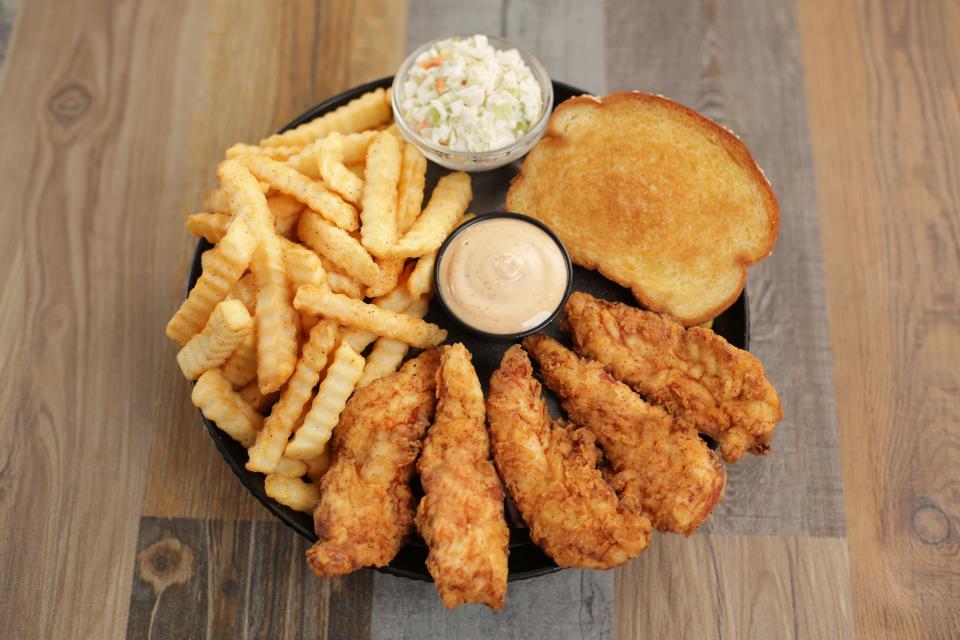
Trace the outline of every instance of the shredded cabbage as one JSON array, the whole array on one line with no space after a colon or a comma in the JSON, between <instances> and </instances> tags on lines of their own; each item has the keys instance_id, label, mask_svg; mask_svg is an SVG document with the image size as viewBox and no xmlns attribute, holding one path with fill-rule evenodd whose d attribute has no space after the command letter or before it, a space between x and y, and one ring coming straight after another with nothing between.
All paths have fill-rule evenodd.
<instances>
[{"instance_id":1,"label":"shredded cabbage","mask_svg":"<svg viewBox=\"0 0 960 640\"><path fill-rule=\"evenodd\" d=\"M405 120L423 137L433 143L461 151L486 151L506 147L521 137L540 116L543 104L540 86L516 49L496 50L482 34L464 38L452 38L440 42L417 57L402 86L401 112Z\"/></svg>"}]
</instances>

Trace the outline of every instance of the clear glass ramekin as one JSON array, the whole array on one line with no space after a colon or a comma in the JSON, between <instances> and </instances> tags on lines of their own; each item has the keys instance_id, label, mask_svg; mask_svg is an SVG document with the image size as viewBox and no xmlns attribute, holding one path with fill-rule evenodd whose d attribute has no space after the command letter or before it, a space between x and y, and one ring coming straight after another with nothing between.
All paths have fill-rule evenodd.
<instances>
[{"instance_id":1,"label":"clear glass ramekin","mask_svg":"<svg viewBox=\"0 0 960 640\"><path fill-rule=\"evenodd\" d=\"M400 66L394 78L392 88L392 108L395 121L404 138L417 147L428 159L449 169L475 172L491 170L510 163L526 154L543 137L553 104L553 85L544 67L530 52L510 41L494 36L486 36L490 44L498 50L516 49L541 88L543 108L541 114L525 134L509 145L494 150L475 152L453 150L421 137L403 117L400 108L403 95L403 85L410 69L419 55L447 37L437 39L424 44L411 53ZM474 34L458 36L465 38Z\"/></svg>"}]
</instances>

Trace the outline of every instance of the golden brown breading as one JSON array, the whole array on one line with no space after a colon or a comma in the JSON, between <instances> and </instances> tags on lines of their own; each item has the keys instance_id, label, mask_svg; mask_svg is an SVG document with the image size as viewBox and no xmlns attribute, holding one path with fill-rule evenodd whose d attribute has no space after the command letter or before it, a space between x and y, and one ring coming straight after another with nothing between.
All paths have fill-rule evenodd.
<instances>
[{"instance_id":1,"label":"golden brown breading","mask_svg":"<svg viewBox=\"0 0 960 640\"><path fill-rule=\"evenodd\" d=\"M490 445L485 423L484 400L479 380L471 362L470 352L460 343L443 348L440 368L437 374L437 405L435 421L429 431L417 466L425 494L417 509L416 524L429 549L427 567L436 584L437 590L447 608L470 603L484 604L496 610L503 607L507 588L509 531L504 517L503 490L490 458Z\"/></svg>"},{"instance_id":2,"label":"golden brown breading","mask_svg":"<svg viewBox=\"0 0 960 640\"><path fill-rule=\"evenodd\" d=\"M705 520L722 497L727 474L715 453L710 450L693 429L679 425L659 407L649 405L625 385L615 380L595 361L580 358L551 338L537 335L527 337L523 344L540 366L545 384L559 395L570 419L593 432L614 472L610 481L625 507L649 515L656 529L689 535Z\"/></svg>"},{"instance_id":3,"label":"golden brown breading","mask_svg":"<svg viewBox=\"0 0 960 640\"><path fill-rule=\"evenodd\" d=\"M648 400L661 406L681 423L692 427L716 440L724 460L735 463L749 450L756 454L768 454L777 423L784 414L777 393L765 376L761 363L748 352L735 348L713 331L697 327L686 329L678 323L657 314L621 304L599 300L583 293L573 293L567 303L565 325L569 328L575 349L580 354L598 360L618 379L628 384Z\"/></svg>"},{"instance_id":4,"label":"golden brown breading","mask_svg":"<svg viewBox=\"0 0 960 640\"><path fill-rule=\"evenodd\" d=\"M588 430L571 428L561 422L552 425L526 353L515 344L504 355L500 367L491 378L487 404L487 412L496 465L530 530L530 538L561 566L602 569L614 567L640 554L649 544L651 525L648 517L624 509L613 491L597 470L598 454L592 434Z\"/></svg>"},{"instance_id":5,"label":"golden brown breading","mask_svg":"<svg viewBox=\"0 0 960 640\"><path fill-rule=\"evenodd\" d=\"M315 530L320 540L307 552L308 564L314 572L323 577L343 575L364 566L384 566L392 560L412 526L415 505L409 485L415 461L435 405L435 380L440 355L432 349L409 361L396 373L381 379L356 392L344 410L334 434L334 461L321 482L321 500L314 513Z\"/></svg>"}]
</instances>

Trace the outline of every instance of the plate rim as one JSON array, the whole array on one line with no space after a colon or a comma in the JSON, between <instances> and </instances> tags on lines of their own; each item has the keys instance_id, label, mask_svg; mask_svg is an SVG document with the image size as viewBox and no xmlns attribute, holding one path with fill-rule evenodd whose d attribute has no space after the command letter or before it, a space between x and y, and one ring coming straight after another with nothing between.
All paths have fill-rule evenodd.
<instances>
[{"instance_id":1,"label":"plate rim","mask_svg":"<svg viewBox=\"0 0 960 640\"><path fill-rule=\"evenodd\" d=\"M257 483L254 478L261 475L247 470L228 449L228 437L213 421L208 419L198 410L204 426L227 465L251 495L276 518L289 528L312 543L319 540L314 531L307 529L289 514L292 510L266 496L261 482ZM390 88L394 76L388 76L352 87L320 102L289 121L278 132L282 133L310 121L355 97L378 88ZM531 547L548 559L548 564L534 569L508 573L508 581L512 582L530 579L563 570L531 540L523 547ZM201 255L214 246L201 237L197 243L187 280L186 292L187 296L201 274ZM434 582L426 569L421 573L391 565L395 559L383 567L371 567L379 572L422 582ZM729 308L742 303L744 323L743 349L748 351L750 339L750 310L746 282L741 294ZM575 95L589 94L589 92L557 80L552 80L555 96L560 91ZM403 544L400 553L411 545ZM514 548L511 553L520 549Z\"/></svg>"}]
</instances>

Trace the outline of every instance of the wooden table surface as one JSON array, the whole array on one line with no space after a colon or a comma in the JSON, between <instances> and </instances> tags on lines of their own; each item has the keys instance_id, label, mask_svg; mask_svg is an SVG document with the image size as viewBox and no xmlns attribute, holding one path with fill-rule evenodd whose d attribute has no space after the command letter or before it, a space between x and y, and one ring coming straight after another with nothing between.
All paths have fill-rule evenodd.
<instances>
[{"instance_id":1,"label":"wooden table surface","mask_svg":"<svg viewBox=\"0 0 960 640\"><path fill-rule=\"evenodd\" d=\"M0 140L0 416L0 617L5 638L157 637L500 638L958 638L960 634L960 216L960 6L955 0L753 2L749 0L471 2L150 0L120 3L103 0L0 0ZM194 243L181 224L199 206L224 148L237 140L255 141L316 102L353 85L392 73L406 51L428 38L460 32L498 33L527 45L544 61L552 76L593 92L637 89L665 94L704 112L741 135L771 179L782 207L782 230L774 255L749 273L753 347L782 395L786 413L770 455L732 466L727 497L705 528L690 538L658 535L644 556L613 572L566 571L511 586L506 611L442 610L429 586L365 570L338 580L316 580L302 562L306 543L269 516L231 474L201 427L162 327L180 300Z\"/></svg>"}]
</instances>

